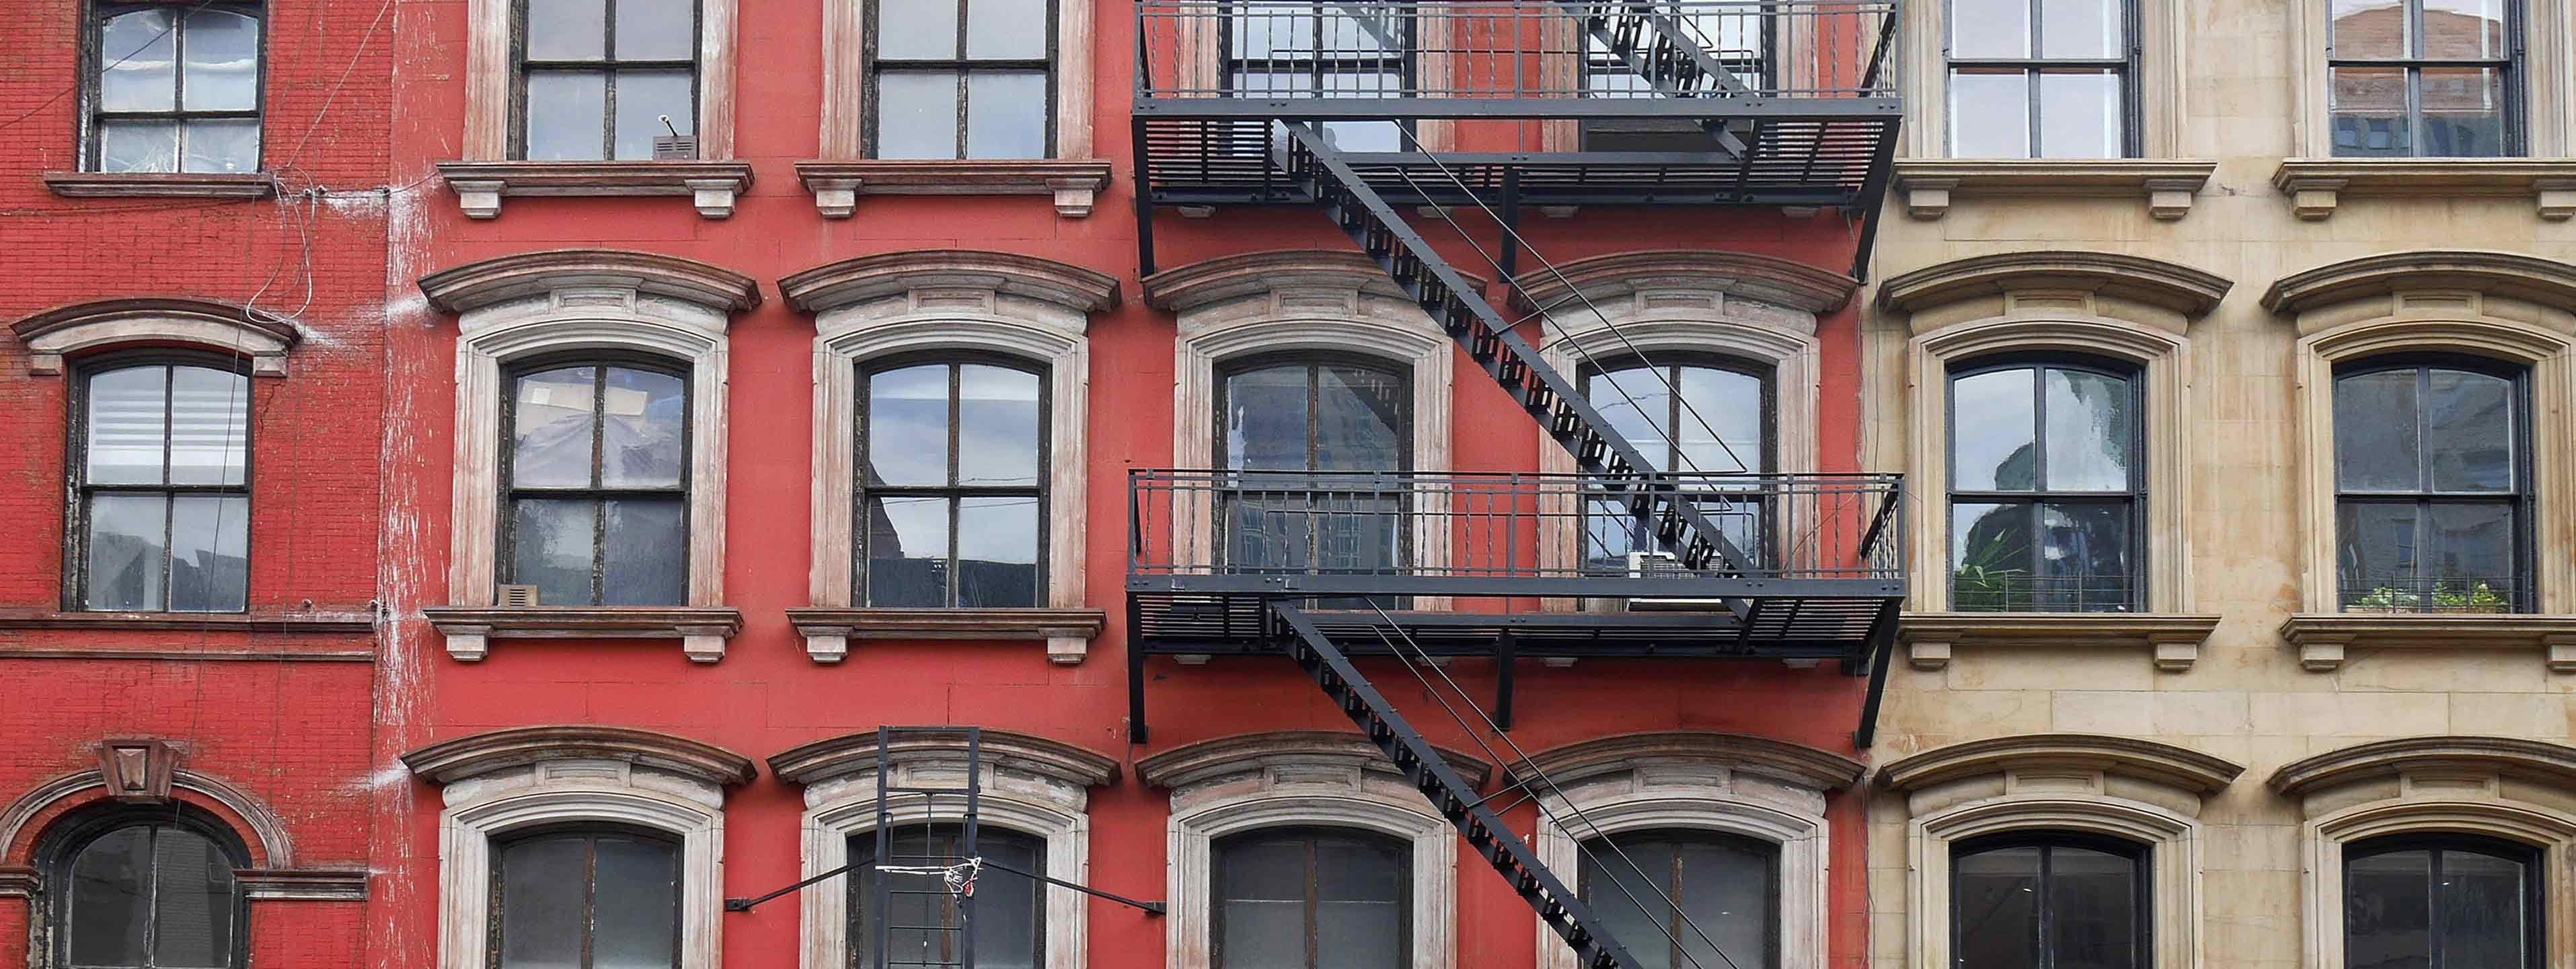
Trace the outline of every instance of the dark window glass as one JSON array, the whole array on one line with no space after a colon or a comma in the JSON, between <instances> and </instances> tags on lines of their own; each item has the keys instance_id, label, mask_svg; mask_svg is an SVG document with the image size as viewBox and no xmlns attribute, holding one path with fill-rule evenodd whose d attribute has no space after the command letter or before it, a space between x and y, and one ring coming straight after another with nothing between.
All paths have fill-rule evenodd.
<instances>
[{"instance_id":1,"label":"dark window glass","mask_svg":"<svg viewBox=\"0 0 2576 969\"><path fill-rule=\"evenodd\" d=\"M1366 362L1336 358L1256 361L1223 372L1219 386L1216 456L1236 486L1219 492L1224 559L1232 571L1363 573L1396 569L1405 560L1404 507L1411 493L1398 477L1348 473L1400 471L1410 467L1410 383L1402 373Z\"/></svg>"},{"instance_id":2,"label":"dark window glass","mask_svg":"<svg viewBox=\"0 0 2576 969\"><path fill-rule=\"evenodd\" d=\"M2124 0L1948 0L1947 105L1950 155L1965 158L2105 158L2133 156L2141 149L2136 117L2139 48L2135 40L2134 6Z\"/></svg>"},{"instance_id":3,"label":"dark window glass","mask_svg":"<svg viewBox=\"0 0 2576 969\"><path fill-rule=\"evenodd\" d=\"M2330 129L2334 155L2467 157L2515 155L2521 153L2519 4L2506 0L2330 0L2328 49Z\"/></svg>"},{"instance_id":4,"label":"dark window glass","mask_svg":"<svg viewBox=\"0 0 2576 969\"><path fill-rule=\"evenodd\" d=\"M954 964L961 960L959 927L971 921L976 966L997 969L1036 969L1044 963L1045 892L1041 883L1025 875L987 869L974 882L969 920L938 875L880 872L878 835L872 832L849 839L849 856L858 874L848 887L852 965L858 969L874 968L878 942L874 893L881 881L887 889L887 965ZM947 824L925 826L915 823L891 832L885 865L914 868L951 866L976 857L1032 875L1044 876L1045 844L1040 838L979 824L971 856L963 842L962 826Z\"/></svg>"},{"instance_id":5,"label":"dark window glass","mask_svg":"<svg viewBox=\"0 0 2576 969\"><path fill-rule=\"evenodd\" d=\"M1779 965L1778 914L1778 845L1738 836L1691 830L1652 830L1584 841L1578 876L1578 894L1645 969L1754 969Z\"/></svg>"},{"instance_id":6,"label":"dark window glass","mask_svg":"<svg viewBox=\"0 0 2576 969\"><path fill-rule=\"evenodd\" d=\"M1952 608L1959 611L2131 611L2140 601L2138 530L2144 495L2140 406L2134 371L2061 363L2040 363L1961 369L1950 378L1950 439Z\"/></svg>"},{"instance_id":7,"label":"dark window glass","mask_svg":"<svg viewBox=\"0 0 2576 969\"><path fill-rule=\"evenodd\" d=\"M678 844L660 837L614 830L575 830L543 833L498 844L495 849L493 912L497 969L646 969L677 966L680 925L679 908L681 871Z\"/></svg>"},{"instance_id":8,"label":"dark window glass","mask_svg":"<svg viewBox=\"0 0 2576 969\"><path fill-rule=\"evenodd\" d=\"M241 901L233 871L243 863L236 853L192 826L174 823L165 809L157 820L112 823L63 856L56 870L53 938L59 964L82 969L216 969L241 965Z\"/></svg>"},{"instance_id":9,"label":"dark window glass","mask_svg":"<svg viewBox=\"0 0 2576 969\"><path fill-rule=\"evenodd\" d=\"M2014 839L1968 842L1954 850L1952 896L1953 960L1960 969L2137 969L2153 962L2147 934L2146 849L2121 843L2090 839Z\"/></svg>"},{"instance_id":10,"label":"dark window glass","mask_svg":"<svg viewBox=\"0 0 2576 969\"><path fill-rule=\"evenodd\" d=\"M1714 476L1759 474L1773 469L1770 436L1773 408L1770 384L1763 372L1729 361L1693 357L1684 361L1613 360L1581 370L1581 387L1588 401L1616 432L1640 449L1653 469ZM1702 511L1756 568L1767 562L1766 501L1754 477L1732 482L1712 476L1694 484L1717 495L1702 502ZM1587 506L1584 554L1589 568L1619 573L1627 569L1627 553L1658 549L1648 523L1641 523L1618 503L1594 499Z\"/></svg>"},{"instance_id":11,"label":"dark window glass","mask_svg":"<svg viewBox=\"0 0 2576 969\"><path fill-rule=\"evenodd\" d=\"M2474 838L2399 838L2353 844L2345 852L2346 964L2357 969L2522 969L2541 965L2542 895L2538 853L2520 845Z\"/></svg>"},{"instance_id":12,"label":"dark window glass","mask_svg":"<svg viewBox=\"0 0 2576 969\"><path fill-rule=\"evenodd\" d=\"M2339 590L2344 609L2366 611L2506 612L2528 607L2523 531L2530 490L2524 454L2526 396L2520 375L2428 363L2350 369L2336 376L2334 402Z\"/></svg>"},{"instance_id":13,"label":"dark window glass","mask_svg":"<svg viewBox=\"0 0 2576 969\"><path fill-rule=\"evenodd\" d=\"M93 3L83 92L88 108L83 168L108 172L248 173L261 168L263 5L239 0L206 0L202 2Z\"/></svg>"},{"instance_id":14,"label":"dark window glass","mask_svg":"<svg viewBox=\"0 0 2576 969\"><path fill-rule=\"evenodd\" d=\"M635 160L697 157L694 125L698 77L698 11L694 0L518 0L520 33L514 52L521 107L514 146L519 157L531 160Z\"/></svg>"},{"instance_id":15,"label":"dark window glass","mask_svg":"<svg viewBox=\"0 0 2576 969\"><path fill-rule=\"evenodd\" d=\"M1047 0L917 0L907 3L870 3L870 143L875 157L890 159L1036 159L1052 155L1055 5Z\"/></svg>"},{"instance_id":16,"label":"dark window glass","mask_svg":"<svg viewBox=\"0 0 2576 969\"><path fill-rule=\"evenodd\" d=\"M680 605L687 597L688 381L677 373L643 367L583 362L530 368L512 376L504 421L511 437L506 448L505 583L535 586L540 605Z\"/></svg>"},{"instance_id":17,"label":"dark window glass","mask_svg":"<svg viewBox=\"0 0 2576 969\"><path fill-rule=\"evenodd\" d=\"M1044 604L1043 534L1047 504L1047 374L1031 365L995 358L989 361L900 362L860 374L857 593L869 606L992 608L1037 606Z\"/></svg>"},{"instance_id":18,"label":"dark window glass","mask_svg":"<svg viewBox=\"0 0 2576 969\"><path fill-rule=\"evenodd\" d=\"M1216 969L1386 969L1407 964L1409 948L1410 846L1397 839L1346 828L1260 830L1217 840L1212 850L1214 953Z\"/></svg>"},{"instance_id":19,"label":"dark window glass","mask_svg":"<svg viewBox=\"0 0 2576 969\"><path fill-rule=\"evenodd\" d=\"M1276 98L1387 98L1439 95L1416 90L1414 22L1420 11L1406 7L1333 4L1253 3L1227 5L1224 11L1223 84L1228 96ZM1391 152L1420 150L1409 141L1410 121L1335 121L1324 124L1326 139L1344 152Z\"/></svg>"},{"instance_id":20,"label":"dark window glass","mask_svg":"<svg viewBox=\"0 0 2576 969\"><path fill-rule=\"evenodd\" d=\"M247 572L249 379L237 370L184 363L147 363L85 372L74 434L80 452L74 468L78 521L72 599L88 611L238 612L246 607Z\"/></svg>"}]
</instances>

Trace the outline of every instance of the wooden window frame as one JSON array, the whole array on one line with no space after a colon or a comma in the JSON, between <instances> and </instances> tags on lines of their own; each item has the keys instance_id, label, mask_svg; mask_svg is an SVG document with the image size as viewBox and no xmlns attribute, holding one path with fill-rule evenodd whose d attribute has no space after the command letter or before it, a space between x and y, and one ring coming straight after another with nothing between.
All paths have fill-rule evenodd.
<instances>
[{"instance_id":1,"label":"wooden window frame","mask_svg":"<svg viewBox=\"0 0 2576 969\"><path fill-rule=\"evenodd\" d=\"M250 867L250 856L241 838L228 827L191 806L136 805L117 808L82 818L59 832L48 833L40 844L38 863L49 887L32 918L41 919L41 945L31 950L54 966L73 967L70 957L72 911L71 875L80 855L99 840L118 831L138 827L150 829L156 842L161 829L177 828L206 839L223 852L235 871ZM230 947L226 956L228 969L239 969L249 964L249 894L236 879L232 893ZM86 967L82 969L147 969L155 956L147 928L146 963L138 967ZM158 905L146 906L147 920L157 920Z\"/></svg>"},{"instance_id":2,"label":"wooden window frame","mask_svg":"<svg viewBox=\"0 0 2576 969\"><path fill-rule=\"evenodd\" d=\"M122 612L91 609L87 604L90 587L88 535L91 499L99 492L149 494L169 499L182 495L239 496L249 506L254 484L255 428L252 371L248 360L184 351L165 351L107 356L86 362L74 372L67 425L65 466L66 498L64 545L64 610ZM108 373L150 367L164 369L162 450L165 482L158 485L94 485L87 482L88 432L92 379ZM242 481L237 485L172 485L166 481L173 431L171 420L171 375L182 366L239 374L244 381L241 415ZM244 521L243 557L244 607L224 610L191 610L186 614L241 614L248 610L250 570L254 543L249 520ZM159 608L138 611L169 613L170 530L173 517L165 505L163 532L163 598Z\"/></svg>"},{"instance_id":3,"label":"wooden window frame","mask_svg":"<svg viewBox=\"0 0 2576 969\"><path fill-rule=\"evenodd\" d=\"M1397 882L1408 887L1404 895L1393 902L1398 914L1395 951L1412 953L1414 928L1410 891L1415 874L1412 863L1413 847L1405 839L1380 832L1356 828L1311 824L1258 828L1215 838L1209 850L1210 864L1208 957L1210 966L1222 966L1226 932L1227 897L1222 890L1230 845L1253 841L1295 840L1304 846L1306 894L1302 908L1303 933L1307 945L1302 961L1305 969L1318 969L1321 943L1317 935L1320 897L1315 875L1315 844L1320 838L1341 838L1374 842L1396 860Z\"/></svg>"},{"instance_id":4,"label":"wooden window frame","mask_svg":"<svg viewBox=\"0 0 2576 969\"><path fill-rule=\"evenodd\" d=\"M2032 577L2036 580L2036 558L2045 549L2037 508L2051 504L2120 505L2127 509L2128 594L2117 609L2078 610L2089 612L2145 612L2150 599L2147 530L2149 441L2146 429L2145 367L2114 359L2065 354L2008 354L1963 360L1947 368L1943 388L1946 431L1943 447L1944 522L1955 521L1954 507L1961 502L2030 506ZM1956 446L1960 416L1955 387L1960 380L1979 375L2019 370L2033 371L2033 441L2034 479L2046 481L2047 386L2044 371L2061 370L2118 378L2127 388L2129 408L2127 488L2117 491L2062 491L2036 488L2025 491L1961 489L1958 485ZM1950 611L1990 611L1962 609L1956 587L1957 560L1949 548L1941 549ZM2056 611L2006 608L2002 612ZM2041 594L2034 586L2033 601Z\"/></svg>"},{"instance_id":5,"label":"wooden window frame","mask_svg":"<svg viewBox=\"0 0 2576 969\"><path fill-rule=\"evenodd\" d=\"M267 105L265 80L269 61L269 24L265 0L123 0L119 2L93 2L85 5L80 44L80 100L77 137L82 171L101 172L102 123L112 120L165 121L181 124L202 120L249 120L263 122L252 171L265 171L267 141L264 123ZM192 111L184 108L186 42L185 15L206 9L246 15L257 24L258 35L253 107L246 109ZM176 19L169 34L173 36L173 109L166 111L108 111L102 107L104 71L113 65L105 63L104 34L107 24L119 15L155 8L169 9ZM184 150L173 172L180 173L185 167Z\"/></svg>"},{"instance_id":6,"label":"wooden window frame","mask_svg":"<svg viewBox=\"0 0 2576 969\"><path fill-rule=\"evenodd\" d=\"M947 584L941 606L901 608L978 608L959 606L959 509L963 499L982 497L1033 497L1037 502L1035 584L1031 606L1044 607L1050 603L1050 575L1053 453L1054 381L1059 378L1048 364L1003 353L936 351L928 353L890 355L858 361L853 405L855 441L852 480L851 601L870 607L868 592L867 503L872 496L940 498L949 501L947 529ZM933 365L947 368L947 484L927 486L869 486L865 472L870 456L868 401L873 380L880 373ZM1031 374L1037 378L1037 463L1035 484L1025 486L967 486L959 483L962 366L985 365Z\"/></svg>"},{"instance_id":7,"label":"wooden window frame","mask_svg":"<svg viewBox=\"0 0 2576 969\"><path fill-rule=\"evenodd\" d=\"M1764 894L1771 907L1761 918L1765 946L1758 963L1745 961L1742 953L1722 953L1721 962L1733 969L1774 969L1782 963L1782 947L1780 909L1782 903L1781 844L1742 834L1705 828L1659 827L1610 832L1580 841L1582 859L1576 868L1576 895L1596 910L1609 899L1596 898L1593 885L1603 847L1610 847L1623 863L1645 875L1614 843L1620 840L1658 839L1689 843L1712 844L1751 850L1765 859ZM1686 873L1677 853L1669 875L1657 889L1664 893L1662 901L1671 905L1671 920L1666 929L1667 966L1679 969L1695 964L1682 951L1692 936L1714 944L1704 930L1685 922L1681 911ZM1641 939L1623 942L1632 953L1642 948ZM1703 966L1699 969L1722 969L1718 966ZM1642 899L1638 907L1647 908Z\"/></svg>"},{"instance_id":8,"label":"wooden window frame","mask_svg":"<svg viewBox=\"0 0 2576 969\"><path fill-rule=\"evenodd\" d=\"M2399 353L2352 360L2333 369L2329 407L2346 379L2387 372L2415 371L2417 393L2415 413L2420 447L2426 385L2433 370L2449 370L2508 380L2513 421L2511 488L2502 492L2437 491L2430 488L2429 465L2419 461L2418 488L2406 491L2352 491L2344 488L2335 440L2328 440L2328 475L2332 485L2335 568L2336 611L2350 611L2352 595L2342 575L2341 521L2344 507L2366 504L2411 504L2421 512L2438 505L2502 505L2511 509L2512 588L2507 598L2507 613L2531 613L2537 609L2536 518L2532 378L2530 368L2503 363L2489 358L2439 354ZM2416 527L2419 539L2428 518L2419 514ZM2429 598L2429 586L2416 594ZM2438 614L2442 610L2405 610Z\"/></svg>"},{"instance_id":9,"label":"wooden window frame","mask_svg":"<svg viewBox=\"0 0 2576 969\"><path fill-rule=\"evenodd\" d=\"M490 870L487 959L490 969L505 969L504 918L505 852L512 847L537 841L579 839L584 843L585 868L580 969L592 967L598 903L597 846L600 838L622 838L661 845L670 852L673 889L672 930L672 969L680 969L685 949L682 928L684 915L685 851L680 839L663 832L637 827L575 823L543 826L492 839L490 846Z\"/></svg>"},{"instance_id":10,"label":"wooden window frame","mask_svg":"<svg viewBox=\"0 0 2576 969\"><path fill-rule=\"evenodd\" d=\"M528 56L529 0L506 0L510 2L508 159L523 160L527 157L529 117L527 89L530 72L587 73L601 75L604 87L601 143L602 151L598 159L570 160L605 162L654 160L616 158L616 75L627 70L687 70L690 75L691 125L683 134L691 140L693 158L706 158L703 139L704 35L706 19L703 0L691 0L690 56L685 59L622 59L616 56L617 0L604 0L603 53L598 60L531 60Z\"/></svg>"},{"instance_id":11,"label":"wooden window frame","mask_svg":"<svg viewBox=\"0 0 2576 969\"><path fill-rule=\"evenodd\" d=\"M2153 894L2153 846L2100 835L2073 832L2027 831L2002 833L1963 840L1949 846L1950 912L1939 913L1948 925L1953 959L1957 958L1960 913L1958 909L1960 859L1991 851L2018 848L2041 849L2038 898L2033 907L2034 952L2037 958L2036 969L2056 969L2055 954L2047 943L2053 910L2047 886L2055 848L2076 848L2121 856L2129 861L2132 885L2133 969L2144 969L2158 964L2153 927L2157 901Z\"/></svg>"},{"instance_id":12,"label":"wooden window frame","mask_svg":"<svg viewBox=\"0 0 2576 969\"><path fill-rule=\"evenodd\" d=\"M981 160L969 152L969 121L972 111L970 80L975 73L1008 73L1043 72L1045 79L1042 123L1044 149L1037 159L1056 159L1059 150L1057 126L1059 71L1060 20L1057 0L1039 0L1045 12L1045 58L977 58L966 53L973 0L937 0L956 5L955 57L948 58L909 58L889 61L879 55L879 18L882 5L889 2L924 2L920 0L867 0L863 30L864 83L862 140L865 158L879 157L879 119L885 104L879 81L883 73L921 73L954 72L957 76L956 116L954 124L955 154L950 160Z\"/></svg>"},{"instance_id":13,"label":"wooden window frame","mask_svg":"<svg viewBox=\"0 0 2576 969\"><path fill-rule=\"evenodd\" d=\"M497 477L495 584L517 584L515 551L518 538L514 502L523 497L586 499L599 503L593 517L592 562L590 576L590 603L539 603L545 606L602 607L607 583L606 501L622 498L675 499L681 511L680 534L685 545L691 529L691 473L695 436L693 395L700 392L686 363L639 354L543 355L509 363L502 368L494 466ZM676 487L608 487L598 484L604 460L605 394L608 369L638 370L676 378L682 386L681 446ZM585 367L593 369L591 485L522 489L515 481L515 422L520 381L534 374ZM681 601L662 605L688 605L689 574L686 549L682 550Z\"/></svg>"}]
</instances>

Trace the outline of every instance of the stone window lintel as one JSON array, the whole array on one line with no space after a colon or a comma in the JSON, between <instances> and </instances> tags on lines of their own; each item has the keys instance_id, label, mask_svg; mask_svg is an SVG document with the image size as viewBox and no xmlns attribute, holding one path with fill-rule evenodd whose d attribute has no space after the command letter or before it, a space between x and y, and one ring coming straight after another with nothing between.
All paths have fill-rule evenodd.
<instances>
[{"instance_id":1,"label":"stone window lintel","mask_svg":"<svg viewBox=\"0 0 2576 969\"><path fill-rule=\"evenodd\" d=\"M1899 638L1908 648L1909 663L1917 669L1936 670L1947 667L1956 648L2035 646L2055 648L2126 649L2146 651L2158 669L2173 672L2188 671L2197 661L2204 642L2222 618L2214 614L2105 613L1993 613L1907 613L1901 616Z\"/></svg>"},{"instance_id":2,"label":"stone window lintel","mask_svg":"<svg viewBox=\"0 0 2576 969\"><path fill-rule=\"evenodd\" d=\"M703 218L719 220L731 217L739 195L747 193L754 176L749 163L731 161L684 161L618 160L614 161L459 161L438 163L437 170L455 193L462 213L475 220L497 219L503 197L582 196L687 196Z\"/></svg>"}]
</instances>

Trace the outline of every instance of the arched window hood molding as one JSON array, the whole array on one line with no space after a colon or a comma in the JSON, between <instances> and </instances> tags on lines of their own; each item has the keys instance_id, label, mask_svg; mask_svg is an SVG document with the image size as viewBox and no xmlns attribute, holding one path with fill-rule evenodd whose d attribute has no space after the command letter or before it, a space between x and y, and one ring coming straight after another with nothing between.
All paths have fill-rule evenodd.
<instances>
[{"instance_id":1,"label":"arched window hood molding","mask_svg":"<svg viewBox=\"0 0 2576 969\"><path fill-rule=\"evenodd\" d=\"M181 346L213 353L247 358L254 376L284 376L286 354L302 341L295 327L234 304L184 297L140 297L79 303L47 310L17 321L10 329L30 356L30 373L41 375L61 375L66 357L123 345Z\"/></svg>"}]
</instances>

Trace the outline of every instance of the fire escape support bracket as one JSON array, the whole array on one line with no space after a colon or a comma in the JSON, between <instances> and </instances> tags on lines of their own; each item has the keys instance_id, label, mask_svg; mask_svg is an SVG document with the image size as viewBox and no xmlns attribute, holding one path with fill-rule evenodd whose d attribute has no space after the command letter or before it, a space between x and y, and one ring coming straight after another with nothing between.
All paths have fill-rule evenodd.
<instances>
[{"instance_id":1,"label":"fire escape support bracket","mask_svg":"<svg viewBox=\"0 0 2576 969\"><path fill-rule=\"evenodd\" d=\"M1891 601L1881 606L1879 614L1872 625L1868 644L1862 652L1859 662L1865 664L1869 680L1858 725L1852 737L1855 750L1866 750L1873 745L1877 722L1897 641L1898 621L1901 601Z\"/></svg>"}]
</instances>

